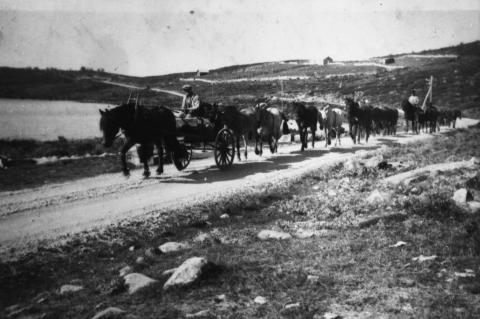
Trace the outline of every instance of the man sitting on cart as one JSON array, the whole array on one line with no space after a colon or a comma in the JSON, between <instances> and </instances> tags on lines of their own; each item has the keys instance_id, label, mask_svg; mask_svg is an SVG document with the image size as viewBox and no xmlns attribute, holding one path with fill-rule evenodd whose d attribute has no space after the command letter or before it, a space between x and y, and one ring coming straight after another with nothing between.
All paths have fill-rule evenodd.
<instances>
[{"instance_id":1,"label":"man sitting on cart","mask_svg":"<svg viewBox=\"0 0 480 319\"><path fill-rule=\"evenodd\" d=\"M201 107L201 104L199 96L193 92L193 89L191 85L186 84L181 88L187 93L186 95L183 102L182 109L185 114L188 117L201 117L205 116L203 111Z\"/></svg>"}]
</instances>

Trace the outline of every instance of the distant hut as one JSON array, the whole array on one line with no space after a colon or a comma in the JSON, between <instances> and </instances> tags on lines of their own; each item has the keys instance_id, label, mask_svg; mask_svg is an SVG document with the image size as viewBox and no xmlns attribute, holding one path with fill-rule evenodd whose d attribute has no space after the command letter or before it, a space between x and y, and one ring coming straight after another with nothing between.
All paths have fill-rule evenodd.
<instances>
[{"instance_id":1,"label":"distant hut","mask_svg":"<svg viewBox=\"0 0 480 319\"><path fill-rule=\"evenodd\" d=\"M209 71L207 70L197 70L197 72L196 76L198 77L209 74Z\"/></svg>"},{"instance_id":2,"label":"distant hut","mask_svg":"<svg viewBox=\"0 0 480 319\"><path fill-rule=\"evenodd\" d=\"M385 58L383 61L383 62L385 65L390 64L391 64L395 63L395 59L392 57L387 57L389 58Z\"/></svg>"},{"instance_id":3,"label":"distant hut","mask_svg":"<svg viewBox=\"0 0 480 319\"><path fill-rule=\"evenodd\" d=\"M329 64L332 63L333 63L333 59L332 58L328 56L329 57L324 58L323 63L324 66Z\"/></svg>"}]
</instances>

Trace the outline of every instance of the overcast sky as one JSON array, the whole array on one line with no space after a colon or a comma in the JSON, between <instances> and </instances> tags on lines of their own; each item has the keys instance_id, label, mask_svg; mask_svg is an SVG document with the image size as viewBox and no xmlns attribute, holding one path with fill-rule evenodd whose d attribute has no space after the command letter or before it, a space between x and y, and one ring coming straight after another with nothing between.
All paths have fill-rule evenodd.
<instances>
[{"instance_id":1,"label":"overcast sky","mask_svg":"<svg viewBox=\"0 0 480 319\"><path fill-rule=\"evenodd\" d=\"M289 59L322 59L328 55L337 60L360 59L392 53L401 53L446 46L480 39L480 0L424 0L420 1L334 0L321 1L301 0L235 0L177 0L145 1L123 0L48 0L0 0L0 65L17 67L32 66L77 69L83 66L104 69L111 72L143 76L212 68L236 64Z\"/></svg>"}]
</instances>

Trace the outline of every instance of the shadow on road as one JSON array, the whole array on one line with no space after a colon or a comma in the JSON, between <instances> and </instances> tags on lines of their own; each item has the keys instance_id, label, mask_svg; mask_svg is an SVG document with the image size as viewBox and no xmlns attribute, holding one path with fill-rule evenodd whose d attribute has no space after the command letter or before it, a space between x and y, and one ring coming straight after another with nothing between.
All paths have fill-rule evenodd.
<instances>
[{"instance_id":1,"label":"shadow on road","mask_svg":"<svg viewBox=\"0 0 480 319\"><path fill-rule=\"evenodd\" d=\"M267 173L275 171L279 171L291 168L292 164L313 158L320 159L324 156L331 153L352 153L356 151L363 150L371 151L379 148L379 145L364 146L359 146L344 148L336 148L307 150L303 152L297 151L286 154L277 154L268 158L260 162L238 162L236 158L232 166L225 170L220 170L214 165L204 169L192 171L185 175L168 179L158 178L162 183L211 183L220 181L233 180L260 173Z\"/></svg>"}]
</instances>

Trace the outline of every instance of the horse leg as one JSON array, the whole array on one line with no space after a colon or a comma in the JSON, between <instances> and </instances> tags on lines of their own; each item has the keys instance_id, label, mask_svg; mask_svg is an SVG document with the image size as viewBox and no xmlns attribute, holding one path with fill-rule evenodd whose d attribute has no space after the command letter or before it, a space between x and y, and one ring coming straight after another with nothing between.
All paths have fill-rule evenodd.
<instances>
[{"instance_id":1,"label":"horse leg","mask_svg":"<svg viewBox=\"0 0 480 319\"><path fill-rule=\"evenodd\" d=\"M245 158L246 160L247 158L247 144L246 140L245 135L242 135L245 148L244 154Z\"/></svg>"},{"instance_id":2,"label":"horse leg","mask_svg":"<svg viewBox=\"0 0 480 319\"><path fill-rule=\"evenodd\" d=\"M239 161L241 161L240 150L240 139L239 135L236 136L236 140L237 156Z\"/></svg>"},{"instance_id":3,"label":"horse leg","mask_svg":"<svg viewBox=\"0 0 480 319\"><path fill-rule=\"evenodd\" d=\"M312 135L312 148L314 148L314 144L316 133L316 129L313 125L310 129L311 129Z\"/></svg>"},{"instance_id":4,"label":"horse leg","mask_svg":"<svg viewBox=\"0 0 480 319\"><path fill-rule=\"evenodd\" d=\"M135 143L133 142L129 139L127 139L127 140L121 149L121 153L120 160L121 158L122 171L124 175L125 176L129 176L129 170L127 166L126 159L126 154L128 151Z\"/></svg>"},{"instance_id":5,"label":"horse leg","mask_svg":"<svg viewBox=\"0 0 480 319\"><path fill-rule=\"evenodd\" d=\"M160 176L163 172L164 159L163 156L163 146L161 141L157 141L156 144L158 157L159 161L157 171L156 169L156 174Z\"/></svg>"}]
</instances>

